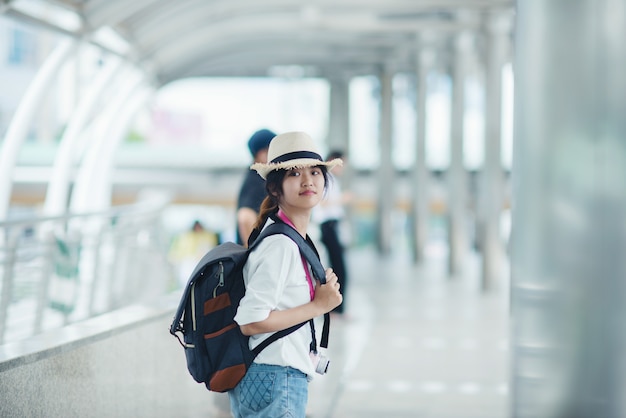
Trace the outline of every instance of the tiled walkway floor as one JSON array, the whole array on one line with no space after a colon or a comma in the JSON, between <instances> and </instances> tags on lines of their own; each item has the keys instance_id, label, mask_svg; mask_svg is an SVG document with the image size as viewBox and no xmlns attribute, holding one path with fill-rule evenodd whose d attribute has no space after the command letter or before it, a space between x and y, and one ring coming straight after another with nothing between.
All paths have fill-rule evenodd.
<instances>
[{"instance_id":1,"label":"tiled walkway floor","mask_svg":"<svg viewBox=\"0 0 626 418\"><path fill-rule=\"evenodd\" d=\"M433 243L427 249L427 260L420 265L414 265L407 254L395 254L383 259L375 257L372 250L351 250L349 257L350 276L347 318L333 321L331 328L330 351L331 365L328 375L314 379L310 392L310 416L316 418L405 418L503 418L508 416L508 329L509 325L508 284L506 271L496 289L485 292L480 287L480 266L478 256L473 253L468 259L464 275L449 278L446 268L446 246Z\"/></svg>"},{"instance_id":2,"label":"tiled walkway floor","mask_svg":"<svg viewBox=\"0 0 626 418\"><path fill-rule=\"evenodd\" d=\"M463 275L449 277L447 273L447 252L445 244L435 241L427 247L425 262L415 266L406 252L398 250L392 255L382 258L371 248L349 250L350 281L346 300L348 317L332 320L329 351L331 362L328 375L316 377L310 385L308 418L508 418L509 315L508 274L505 270L498 287L485 293L480 287L480 260L477 254L469 254ZM227 395L209 392L185 375L184 381L197 395L194 402L185 401L172 405L175 415L165 411L163 416L206 417L227 417L229 408Z\"/></svg>"}]
</instances>

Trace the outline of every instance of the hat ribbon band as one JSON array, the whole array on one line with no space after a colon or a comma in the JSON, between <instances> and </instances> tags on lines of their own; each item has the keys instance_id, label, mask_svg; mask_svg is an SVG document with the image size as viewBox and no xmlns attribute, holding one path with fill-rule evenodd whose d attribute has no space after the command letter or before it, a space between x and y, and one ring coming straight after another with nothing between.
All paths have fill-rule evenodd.
<instances>
[{"instance_id":1,"label":"hat ribbon band","mask_svg":"<svg viewBox=\"0 0 626 418\"><path fill-rule=\"evenodd\" d=\"M279 163L288 161L296 159L309 158L319 160L323 163L321 156L315 152L305 151L295 151L297 152L292 152L281 155L273 159L270 163Z\"/></svg>"}]
</instances>

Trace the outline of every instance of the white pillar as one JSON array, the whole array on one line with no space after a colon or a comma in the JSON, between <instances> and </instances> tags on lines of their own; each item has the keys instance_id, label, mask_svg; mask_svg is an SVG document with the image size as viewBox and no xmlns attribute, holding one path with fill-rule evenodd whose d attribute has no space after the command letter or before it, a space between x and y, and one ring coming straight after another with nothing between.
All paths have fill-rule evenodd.
<instances>
[{"instance_id":1,"label":"white pillar","mask_svg":"<svg viewBox=\"0 0 626 418\"><path fill-rule=\"evenodd\" d=\"M473 41L472 34L463 32L454 38L454 62L452 68L452 93L451 124L450 165L448 171L448 197L447 202L448 212L449 252L448 267L450 276L457 275L463 271L463 266L468 247L467 220L468 214L466 209L467 201L467 175L464 165L464 127L465 105L465 82L467 70L467 63L468 55L471 50Z\"/></svg>"},{"instance_id":2,"label":"white pillar","mask_svg":"<svg viewBox=\"0 0 626 418\"><path fill-rule=\"evenodd\" d=\"M515 418L538 417L626 417L626 330L624 323L626 312L626 0L529 0L518 2L516 12L514 153L512 176L512 246L511 250L512 316L511 416Z\"/></svg>"},{"instance_id":3,"label":"white pillar","mask_svg":"<svg viewBox=\"0 0 626 418\"><path fill-rule=\"evenodd\" d=\"M349 143L349 79L346 77L334 77L329 79L330 87L329 129L328 130L327 144L329 149L338 149L347 152Z\"/></svg>"},{"instance_id":4,"label":"white pillar","mask_svg":"<svg viewBox=\"0 0 626 418\"><path fill-rule=\"evenodd\" d=\"M502 280L504 249L500 228L500 220L503 206L504 192L504 173L502 165L502 129L501 125L502 117L502 70L504 66L509 43L508 39L510 30L509 16L493 15L488 17L487 28L487 47L485 87L485 156L481 176L481 190L479 206L480 242L482 254L482 289L492 289L498 282Z\"/></svg>"},{"instance_id":5,"label":"white pillar","mask_svg":"<svg viewBox=\"0 0 626 418\"><path fill-rule=\"evenodd\" d=\"M346 162L341 180L341 186L343 191L350 191L352 187L354 175L349 159L350 141L350 84L351 76L344 74L342 75L336 75L329 80L331 89L330 93L329 126L327 144L330 150L341 150L344 154L344 159ZM349 203L345 208L346 221L349 226L349 230L352 236L349 241L351 242L355 241L357 228L355 221L353 206Z\"/></svg>"},{"instance_id":6,"label":"white pillar","mask_svg":"<svg viewBox=\"0 0 626 418\"><path fill-rule=\"evenodd\" d=\"M418 262L423 260L428 231L429 205L429 171L426 164L426 136L428 120L427 106L428 88L428 74L434 64L436 54L432 48L427 47L418 53L416 65L417 90L416 111L416 149L415 162L411 175L412 195L411 212L411 223L412 229L411 237L414 261Z\"/></svg>"},{"instance_id":7,"label":"white pillar","mask_svg":"<svg viewBox=\"0 0 626 418\"><path fill-rule=\"evenodd\" d=\"M381 254L387 254L391 251L392 229L392 212L394 205L395 194L394 183L394 172L392 158L392 137L393 133L392 128L393 71L391 65L384 65L380 74L380 128L379 135L380 155L379 174L378 178L379 182L378 205L378 248Z\"/></svg>"}]
</instances>

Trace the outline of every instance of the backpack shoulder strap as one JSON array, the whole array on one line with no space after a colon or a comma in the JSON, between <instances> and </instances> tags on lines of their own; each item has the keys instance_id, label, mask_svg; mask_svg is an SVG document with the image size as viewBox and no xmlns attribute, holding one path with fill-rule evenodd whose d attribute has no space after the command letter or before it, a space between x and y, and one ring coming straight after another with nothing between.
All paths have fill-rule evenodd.
<instances>
[{"instance_id":1,"label":"backpack shoulder strap","mask_svg":"<svg viewBox=\"0 0 626 418\"><path fill-rule=\"evenodd\" d=\"M277 221L264 228L254 242L250 245L250 251L265 237L278 234L282 234L287 236L293 240L298 246L301 253L310 265L314 275L322 284L325 284L325 271L320 261L317 253L313 246L293 228L281 221Z\"/></svg>"}]
</instances>

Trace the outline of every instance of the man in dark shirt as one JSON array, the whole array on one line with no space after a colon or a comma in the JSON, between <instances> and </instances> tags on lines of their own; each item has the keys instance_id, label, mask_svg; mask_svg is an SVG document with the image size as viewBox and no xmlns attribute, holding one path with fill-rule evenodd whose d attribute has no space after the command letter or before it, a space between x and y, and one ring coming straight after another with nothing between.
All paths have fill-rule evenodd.
<instances>
[{"instance_id":1,"label":"man in dark shirt","mask_svg":"<svg viewBox=\"0 0 626 418\"><path fill-rule=\"evenodd\" d=\"M237 243L242 244L247 246L247 242L257 218L261 204L266 195L265 182L256 171L248 169L246 176L239 193L237 207ZM269 144L276 134L268 129L261 129L253 134L248 141L248 147L255 163L266 163Z\"/></svg>"}]
</instances>

